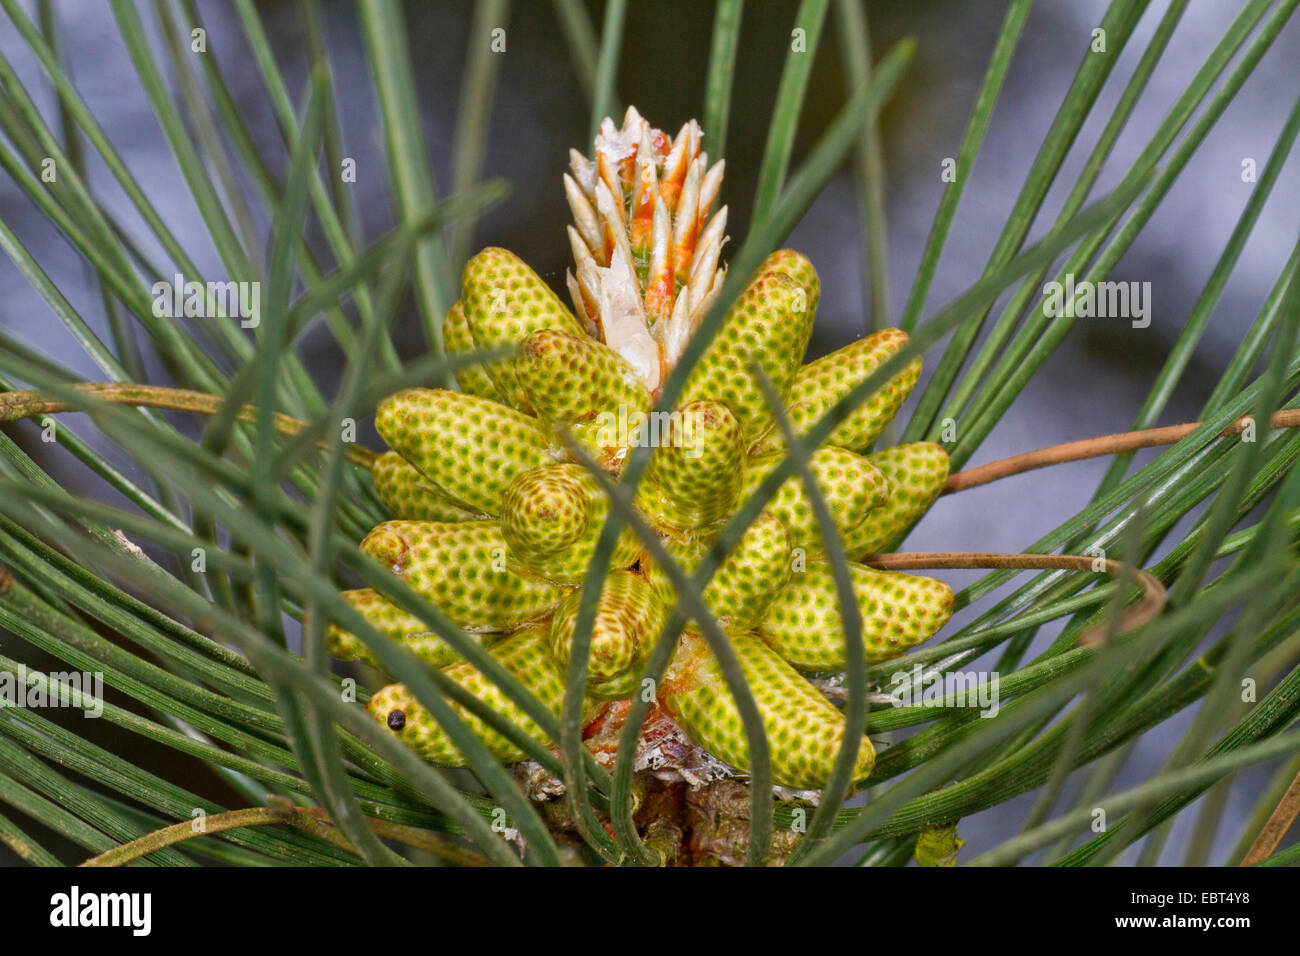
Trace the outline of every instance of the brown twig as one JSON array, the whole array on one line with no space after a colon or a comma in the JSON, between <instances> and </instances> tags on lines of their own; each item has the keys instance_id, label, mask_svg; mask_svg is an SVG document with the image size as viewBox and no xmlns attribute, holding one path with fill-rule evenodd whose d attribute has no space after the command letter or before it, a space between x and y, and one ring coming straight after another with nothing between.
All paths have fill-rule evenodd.
<instances>
[{"instance_id":1,"label":"brown twig","mask_svg":"<svg viewBox=\"0 0 1300 956\"><path fill-rule=\"evenodd\" d=\"M112 404L190 412L207 415L216 414L225 402L221 397L191 390L129 383L79 383L75 388L93 399ZM0 421L10 421L43 415L70 412L84 412L85 408L40 391L14 391L0 393ZM276 430L285 435L295 435L307 427L306 423L277 412L273 418ZM347 450L348 459L370 469L378 456L375 452L353 443ZM238 417L240 421L250 423L256 421L256 408L245 404Z\"/></svg>"},{"instance_id":2,"label":"brown twig","mask_svg":"<svg viewBox=\"0 0 1300 956\"><path fill-rule=\"evenodd\" d=\"M110 867L124 865L165 847L194 838L243 827L269 825L288 825L325 840L349 853L356 854L356 850L333 825L323 810L295 805L286 799L273 797L268 807L255 807L215 814L204 818L202 829L196 830L193 821L184 821L152 832L82 862L82 867ZM435 833L374 818L366 818L369 825L380 836L437 854L448 862L465 866L488 866L491 861L475 851L458 845Z\"/></svg>"},{"instance_id":3,"label":"brown twig","mask_svg":"<svg viewBox=\"0 0 1300 956\"><path fill-rule=\"evenodd\" d=\"M1256 865L1272 855L1300 813L1300 774L1297 774L1279 803L1258 835L1240 864L1243 867Z\"/></svg>"},{"instance_id":4,"label":"brown twig","mask_svg":"<svg viewBox=\"0 0 1300 956\"><path fill-rule=\"evenodd\" d=\"M1131 574L1133 582L1143 593L1142 599L1121 615L1116 633L1133 629L1157 616L1165 606L1166 592L1162 583L1145 570L1127 567L1114 559L1081 555L1046 555L1009 553L950 552L870 554L861 563L882 570L955 569L999 569L1066 570L1108 574L1118 580ZM1078 639L1081 646L1094 646L1103 640L1105 627L1093 627L1083 632Z\"/></svg>"},{"instance_id":5,"label":"brown twig","mask_svg":"<svg viewBox=\"0 0 1300 956\"><path fill-rule=\"evenodd\" d=\"M206 818L201 829L195 830L194 821L185 821L154 831L129 842L113 848L83 862L81 867L112 867L124 865L165 847L190 839L236 828L273 824L287 824L291 815L282 809L273 807L255 807L211 815Z\"/></svg>"},{"instance_id":6,"label":"brown twig","mask_svg":"<svg viewBox=\"0 0 1300 956\"><path fill-rule=\"evenodd\" d=\"M947 480L942 494L954 493L1028 471L1059 464L1175 443L1202 426L1197 422L1102 436L1050 446L992 462L952 474ZM1270 420L1270 428L1300 428L1300 409L1278 411ZM1235 421L1219 434L1224 437L1242 433L1254 419L1247 416Z\"/></svg>"}]
</instances>

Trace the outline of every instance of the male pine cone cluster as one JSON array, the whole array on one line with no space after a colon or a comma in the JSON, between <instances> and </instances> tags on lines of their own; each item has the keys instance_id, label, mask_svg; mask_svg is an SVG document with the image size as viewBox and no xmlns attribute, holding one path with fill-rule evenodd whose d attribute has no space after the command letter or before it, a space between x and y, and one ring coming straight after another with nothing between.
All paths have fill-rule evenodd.
<instances>
[{"instance_id":1,"label":"male pine cone cluster","mask_svg":"<svg viewBox=\"0 0 1300 956\"><path fill-rule=\"evenodd\" d=\"M713 212L724 164L710 167L694 120L671 138L630 110L621 128L605 119L592 161L574 152L564 187L576 221L568 230L576 267L567 277L573 311L526 264L505 249L485 248L464 269L461 298L447 314L442 331L449 354L509 348L512 357L459 371L460 391L416 388L390 396L377 408L376 427L390 448L372 470L376 491L395 516L368 534L361 548L415 587L559 715L583 578L610 506L596 482L565 450L560 427L615 476L633 446L652 444L651 462L638 492L637 506L687 572L693 569L740 502L784 457L783 444L751 366L757 364L779 391L796 432L803 433L839 398L905 345L906 334L889 328L803 366L819 295L818 276L804 255L778 250L757 271L688 380L677 410L664 419L648 417L664 381L721 287L726 208ZM847 656L834 585L806 490L796 476L784 484L717 572L703 596L725 630L761 710L777 784L804 791L825 785L844 734L843 715L800 673L843 671ZM862 404L809 459L850 559L887 547L927 509L947 479L948 458L939 444L918 443L867 453L916 382L919 358ZM588 694L593 706L637 694L647 656L677 597L666 576L627 530L616 548L601 593L590 647ZM741 772L750 767L739 711L705 642L689 624L657 693L657 704L705 751ZM867 661L881 662L932 636L952 613L952 592L942 581L850 564ZM535 739L553 745L538 725L416 618L367 588L344 595L379 630L404 645ZM445 732L400 684L373 694L368 710L429 761L454 766L465 762ZM498 759L514 763L525 756L514 744L458 705L452 706ZM335 628L330 651L340 659L374 660L355 636ZM875 749L864 737L853 777L859 782L871 773Z\"/></svg>"}]
</instances>

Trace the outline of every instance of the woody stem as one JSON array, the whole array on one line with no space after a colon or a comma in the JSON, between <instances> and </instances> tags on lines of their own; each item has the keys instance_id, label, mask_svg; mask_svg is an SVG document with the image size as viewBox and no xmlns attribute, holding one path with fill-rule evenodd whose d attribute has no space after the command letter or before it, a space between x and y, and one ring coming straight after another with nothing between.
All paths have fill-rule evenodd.
<instances>
[{"instance_id":1,"label":"woody stem","mask_svg":"<svg viewBox=\"0 0 1300 956\"><path fill-rule=\"evenodd\" d=\"M1189 423L1107 435L1050 446L992 462L952 474L947 480L942 493L948 494L985 484L1013 475L1058 464L1176 443L1202 426L1200 422ZM1270 421L1270 428L1300 428L1300 408L1276 412ZM1221 438L1239 434L1255 423L1252 417L1246 416L1233 422L1219 434Z\"/></svg>"},{"instance_id":2,"label":"woody stem","mask_svg":"<svg viewBox=\"0 0 1300 956\"><path fill-rule=\"evenodd\" d=\"M990 483L999 479L1049 466L1176 443L1199 428L1202 422L1188 423L1101 436L1050 446L991 462L949 475L941 494L949 494ZM75 388L93 399L113 404L183 411L212 415L222 407L223 398L191 390L126 383L82 383ZM59 399L40 391L15 391L0 394L0 422L42 415L86 410L77 404ZM1269 423L1270 428L1300 428L1300 408L1275 412ZM305 423L277 412L274 420L277 431L292 436L307 427ZM379 455L356 444L347 449L350 460L370 468ZM1219 434L1224 437L1240 434L1255 423L1252 417L1246 416L1233 422ZM240 421L253 422L256 414L253 406L244 406L239 415Z\"/></svg>"},{"instance_id":3,"label":"woody stem","mask_svg":"<svg viewBox=\"0 0 1300 956\"><path fill-rule=\"evenodd\" d=\"M221 397L192 390L128 383L88 383L76 384L75 389L92 400L117 405L154 408L215 415L225 403ZM0 421L11 421L50 414L87 411L85 405L60 399L45 392L33 390L0 393ZM273 419L276 428L281 434L294 435L308 427L306 423L277 412ZM367 468L371 467L377 456L375 452L358 445L351 445L346 452L350 460ZM245 404L238 416L240 421L250 423L256 421L256 408Z\"/></svg>"},{"instance_id":4,"label":"woody stem","mask_svg":"<svg viewBox=\"0 0 1300 956\"><path fill-rule=\"evenodd\" d=\"M197 829L192 821L184 821L152 832L82 862L82 867L108 867L124 865L158 850L193 838L244 827L279 824L292 826L309 834L320 837L348 852L356 852L344 837L334 828L327 815L320 809L294 805L287 800L275 799L271 806L250 808L209 815ZM368 817L369 826L380 836L434 853L451 863L470 866L488 865L489 861L480 854L429 831Z\"/></svg>"}]
</instances>

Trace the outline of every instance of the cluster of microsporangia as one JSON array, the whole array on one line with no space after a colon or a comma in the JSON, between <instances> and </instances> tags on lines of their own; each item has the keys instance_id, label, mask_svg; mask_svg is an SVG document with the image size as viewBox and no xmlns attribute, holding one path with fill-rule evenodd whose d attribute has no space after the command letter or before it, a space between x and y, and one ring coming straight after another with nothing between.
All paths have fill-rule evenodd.
<instances>
[{"instance_id":1,"label":"cluster of microsporangia","mask_svg":"<svg viewBox=\"0 0 1300 956\"><path fill-rule=\"evenodd\" d=\"M461 298L446 315L442 333L450 354L510 347L513 357L459 371L461 391L415 388L390 396L377 408L377 430L391 448L373 467L375 490L397 518L375 527L361 547L432 601L558 714L583 580L609 503L592 476L566 452L557 425L616 476L633 446L654 445L636 504L672 554L689 572L751 489L784 459L783 443L750 363L758 364L782 397L797 434L907 342L901 330L883 330L808 364L802 364L819 298L819 279L807 258L789 249L773 253L759 268L689 378L677 410L663 420L647 417L668 374L722 285L726 206L714 211L724 163L709 164L694 120L672 138L629 110L621 129L605 119L591 161L575 152L564 185L575 220L568 230L576 267L567 277L572 310L520 259L502 248L486 248L464 267ZM819 790L827 781L845 730L843 715L805 675L843 671L847 654L833 580L810 501L797 475L786 482L719 569L703 596L731 643L762 713L776 784L797 790ZM919 443L867 452L918 379L919 359L861 405L809 459L850 559L883 549L914 522L938 495L948 473L947 455L939 444ZM617 546L600 596L589 656L589 747L606 760L655 640L677 596L629 530ZM690 625L681 637L646 726L670 725L722 765L745 773L749 757L738 709L704 640ZM952 613L952 591L941 581L850 564L868 663L883 661L934 635ZM372 623L548 747L553 744L530 718L416 618L368 589L345 595ZM368 710L428 761L451 767L465 762L444 731L400 684L373 694ZM456 710L501 762L521 762L523 752L459 706ZM354 635L335 629L330 650L340 659L374 661ZM864 737L853 778L860 783L873 769L874 747Z\"/></svg>"}]
</instances>

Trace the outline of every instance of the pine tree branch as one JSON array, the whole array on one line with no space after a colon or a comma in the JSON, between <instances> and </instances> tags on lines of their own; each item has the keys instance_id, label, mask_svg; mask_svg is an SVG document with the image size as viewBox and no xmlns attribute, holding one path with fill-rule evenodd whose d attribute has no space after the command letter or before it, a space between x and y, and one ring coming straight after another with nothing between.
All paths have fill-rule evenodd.
<instances>
[{"instance_id":1,"label":"pine tree branch","mask_svg":"<svg viewBox=\"0 0 1300 956\"><path fill-rule=\"evenodd\" d=\"M280 797L269 806L249 808L211 815L205 818L202 828L196 830L193 821L184 821L155 831L86 860L82 867L110 867L124 865L158 850L197 837L207 836L226 830L255 826L284 824L324 839L351 853L357 852L332 824L323 809L295 805ZM492 865L487 858L469 848L463 847L439 835L413 827L368 817L367 822L377 835L436 854L447 862L458 865L479 867Z\"/></svg>"},{"instance_id":2,"label":"pine tree branch","mask_svg":"<svg viewBox=\"0 0 1300 956\"><path fill-rule=\"evenodd\" d=\"M1143 591L1143 598L1120 617L1115 633L1134 629L1156 617L1165 608L1166 592L1162 583L1148 572L1127 566L1113 559L1084 555L1044 555L1013 553L946 552L914 552L870 555L862 560L863 564L882 570L959 569L999 569L1066 570L1109 574L1120 581L1131 575L1133 583ZM1104 638L1106 627L1104 623L1079 634L1078 646L1096 646Z\"/></svg>"},{"instance_id":3,"label":"pine tree branch","mask_svg":"<svg viewBox=\"0 0 1300 956\"><path fill-rule=\"evenodd\" d=\"M1176 443L1200 428L1201 422L1181 424L1094 437L1045 447L954 473L948 479L941 494L949 494L990 483L999 479L1054 465ZM208 415L216 414L223 405L222 397L191 390L127 383L99 383L85 382L75 387L95 399L113 404L184 411ZM79 407L40 390L0 392L0 422L51 414L84 411ZM1287 409L1275 413L1270 420L1270 428L1300 428L1300 409ZM310 426L287 415L276 413L275 428L284 435L295 435ZM347 455L354 463L370 468L379 454L359 445L352 445ZM1224 437L1240 434L1255 423L1253 416L1242 416L1219 433ZM239 415L239 421L254 422L256 413L255 406L245 405Z\"/></svg>"},{"instance_id":4,"label":"pine tree branch","mask_svg":"<svg viewBox=\"0 0 1300 956\"><path fill-rule=\"evenodd\" d=\"M1200 428L1202 422L1189 423L1095 437L1046 447L955 473L948 478L942 493L947 494L989 483L1010 476L1053 465L1176 443ZM1300 428L1300 408L1275 412L1270 421L1270 428ZM1254 423L1254 416L1245 416L1233 422L1219 434L1224 437L1240 434Z\"/></svg>"},{"instance_id":5,"label":"pine tree branch","mask_svg":"<svg viewBox=\"0 0 1300 956\"><path fill-rule=\"evenodd\" d=\"M97 401L126 406L147 407L214 415L221 409L224 401L221 397L193 390L129 383L101 383L85 382L74 387ZM0 421L10 421L49 414L85 411L74 403L59 399L45 392L34 390L0 393ZM294 435L308 427L305 423L287 415L276 413L274 419L275 429L283 435ZM376 453L354 443L347 451L348 459L369 469L377 457ZM238 417L241 422L252 423L257 419L255 406L244 405Z\"/></svg>"}]
</instances>

